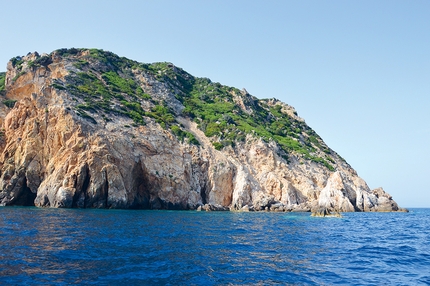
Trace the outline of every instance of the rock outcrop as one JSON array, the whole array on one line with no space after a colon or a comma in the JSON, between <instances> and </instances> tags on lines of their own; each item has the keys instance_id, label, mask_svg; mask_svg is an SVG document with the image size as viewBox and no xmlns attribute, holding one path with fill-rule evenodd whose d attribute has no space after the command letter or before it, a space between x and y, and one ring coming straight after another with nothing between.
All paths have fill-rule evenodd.
<instances>
[{"instance_id":1,"label":"rock outcrop","mask_svg":"<svg viewBox=\"0 0 430 286\"><path fill-rule=\"evenodd\" d=\"M335 212L333 213L328 209L323 207L316 210L313 210L311 216L316 217L331 217L342 218L342 216L339 212Z\"/></svg>"},{"instance_id":2,"label":"rock outcrop","mask_svg":"<svg viewBox=\"0 0 430 286\"><path fill-rule=\"evenodd\" d=\"M402 211L391 197L380 188L372 191L345 160L327 146L317 134L300 118L292 107L275 99L259 100L246 92L223 86L206 79L196 78L169 63L141 64L100 50L62 49L45 56L34 53L12 59L8 64L5 79L5 94L0 107L2 130L0 134L0 205L33 205L41 207L90 208L126 208L165 209L303 211L323 209L341 212L360 211Z\"/></svg>"}]
</instances>

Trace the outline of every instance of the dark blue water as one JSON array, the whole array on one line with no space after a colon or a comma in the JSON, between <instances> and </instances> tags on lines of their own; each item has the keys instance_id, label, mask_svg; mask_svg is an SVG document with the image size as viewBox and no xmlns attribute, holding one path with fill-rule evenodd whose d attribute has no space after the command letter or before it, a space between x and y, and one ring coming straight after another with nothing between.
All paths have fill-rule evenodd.
<instances>
[{"instance_id":1,"label":"dark blue water","mask_svg":"<svg viewBox=\"0 0 430 286\"><path fill-rule=\"evenodd\" d=\"M311 218L308 213L253 213L161 211L75 210L2 207L0 211L0 285L60 285L77 284L116 285L122 283L129 285L390 285L430 285L430 209L414 209L409 213L346 213L342 219L332 218Z\"/></svg>"}]
</instances>

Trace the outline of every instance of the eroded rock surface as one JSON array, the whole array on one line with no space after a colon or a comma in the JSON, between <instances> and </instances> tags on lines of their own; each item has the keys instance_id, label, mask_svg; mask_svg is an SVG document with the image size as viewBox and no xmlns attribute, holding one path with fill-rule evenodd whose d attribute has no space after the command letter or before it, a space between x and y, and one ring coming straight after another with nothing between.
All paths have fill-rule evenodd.
<instances>
[{"instance_id":1,"label":"eroded rock surface","mask_svg":"<svg viewBox=\"0 0 430 286\"><path fill-rule=\"evenodd\" d=\"M129 62L108 53L77 49L42 55L35 53L11 61L7 67L5 101L17 101L12 108L0 103L0 122L2 126L0 166L0 205L33 205L41 207L179 209L258 211L306 211L324 209L341 212L362 211L395 211L402 210L382 188L372 191L350 166L324 143L298 116L292 107L276 100L258 100L243 90L225 89L225 100L210 96L210 88L224 88L209 82L199 98L220 104L231 99L231 115L213 122L189 108L187 101L199 87L192 76L169 64L158 70L153 66ZM243 123L237 119L258 115L274 127L282 116L287 124L279 127L272 139L260 136L264 131L246 131ZM238 137L228 141L223 130L236 130ZM212 126L217 127L216 132L210 133ZM290 141L281 141L288 137Z\"/></svg>"}]
</instances>

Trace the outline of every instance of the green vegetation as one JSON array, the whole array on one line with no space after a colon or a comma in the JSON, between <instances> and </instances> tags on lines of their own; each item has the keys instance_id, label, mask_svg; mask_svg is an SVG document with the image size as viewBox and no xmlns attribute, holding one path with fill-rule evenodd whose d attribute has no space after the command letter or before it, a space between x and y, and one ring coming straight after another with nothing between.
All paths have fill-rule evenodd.
<instances>
[{"instance_id":1,"label":"green vegetation","mask_svg":"<svg viewBox=\"0 0 430 286\"><path fill-rule=\"evenodd\" d=\"M13 108L17 100L5 99L7 100L3 100L3 104L10 108Z\"/></svg>"},{"instance_id":2,"label":"green vegetation","mask_svg":"<svg viewBox=\"0 0 430 286\"><path fill-rule=\"evenodd\" d=\"M83 60L79 60L73 64L73 66L79 69L82 69L88 65L88 61Z\"/></svg>"},{"instance_id":3,"label":"green vegetation","mask_svg":"<svg viewBox=\"0 0 430 286\"><path fill-rule=\"evenodd\" d=\"M22 64L23 66L24 60L21 58L23 57L15 57L9 60L11 61L13 67L15 68L17 72L16 76L12 79L13 82L17 80L19 77L25 73L22 69Z\"/></svg>"},{"instance_id":4,"label":"green vegetation","mask_svg":"<svg viewBox=\"0 0 430 286\"><path fill-rule=\"evenodd\" d=\"M105 51L98 49L89 49L90 59L99 61L104 64L108 66L111 69L116 72L120 71L124 71L127 69L134 69L138 67L139 66L145 66L135 61L133 61L124 57L120 57L115 54L111 52Z\"/></svg>"},{"instance_id":5,"label":"green vegetation","mask_svg":"<svg viewBox=\"0 0 430 286\"><path fill-rule=\"evenodd\" d=\"M4 95L3 94L5 90L5 85L6 73L2 72L0 74L0 95Z\"/></svg>"},{"instance_id":6,"label":"green vegetation","mask_svg":"<svg viewBox=\"0 0 430 286\"><path fill-rule=\"evenodd\" d=\"M69 84L66 88L76 95L83 99L85 103L76 105L76 109L80 112L79 114L86 118L84 111L97 112L103 112L107 114L114 113L127 116L133 120L138 125L145 125L143 117L145 113L140 104L136 99L146 97L142 89L131 79L125 79L121 77L116 73L111 71L104 73L100 76L91 71L86 72L80 72L70 77L69 82L73 82L73 84ZM113 106L113 99L119 100L120 108ZM61 89L64 88L58 84L53 84L54 88Z\"/></svg>"},{"instance_id":7,"label":"green vegetation","mask_svg":"<svg viewBox=\"0 0 430 286\"><path fill-rule=\"evenodd\" d=\"M207 137L217 136L222 140L240 141L244 139L244 134L254 134L267 140L275 140L288 150L293 149L298 152L300 145L294 138L285 137L286 133L289 132L298 137L295 133L295 129L288 128L291 124L287 116L279 113L275 113L280 117L269 116L270 111L265 109L260 106L258 101L250 97L247 100L252 101L250 106L254 107L251 115L245 112L233 101L233 96L240 96L240 91L234 88L223 86L217 83L213 83L207 79L200 79L196 78L194 83L193 88L183 100L186 115L199 120L199 126L205 133Z\"/></svg>"},{"instance_id":8,"label":"green vegetation","mask_svg":"<svg viewBox=\"0 0 430 286\"><path fill-rule=\"evenodd\" d=\"M87 119L94 124L97 124L97 122L92 116L88 115L89 114L82 109L78 108L77 107L77 111L80 116L86 119Z\"/></svg>"},{"instance_id":9,"label":"green vegetation","mask_svg":"<svg viewBox=\"0 0 430 286\"><path fill-rule=\"evenodd\" d=\"M53 87L56 89L61 90L66 90L66 88L62 85L57 83L53 83L52 86Z\"/></svg>"},{"instance_id":10,"label":"green vegetation","mask_svg":"<svg viewBox=\"0 0 430 286\"><path fill-rule=\"evenodd\" d=\"M145 94L140 86L139 86L131 79L126 79L120 76L115 72L111 71L108 72L104 73L103 74L102 76L106 83L108 85L111 87L113 92L116 92L125 93L131 96L136 97L148 99L149 95Z\"/></svg>"},{"instance_id":11,"label":"green vegetation","mask_svg":"<svg viewBox=\"0 0 430 286\"><path fill-rule=\"evenodd\" d=\"M18 57L11 58L10 60L12 64L13 67L17 69L20 69L22 65L24 62L23 58L18 56Z\"/></svg>"},{"instance_id":12,"label":"green vegetation","mask_svg":"<svg viewBox=\"0 0 430 286\"><path fill-rule=\"evenodd\" d=\"M43 56L42 56L38 58L34 61L34 65L37 66L47 66L52 63L52 60L50 56L46 55L45 55Z\"/></svg>"},{"instance_id":13,"label":"green vegetation","mask_svg":"<svg viewBox=\"0 0 430 286\"><path fill-rule=\"evenodd\" d=\"M211 82L208 78L195 78L168 63L158 63L149 66L149 70L154 72L158 79L172 84L172 88L178 90L177 99L181 101L185 107L181 115L188 117L199 123L198 127L204 132L207 137L217 137L219 141L212 144L218 150L230 145L234 146L236 142L244 141L247 134L251 134L268 142L273 140L281 147L286 154L293 152L301 154L307 159L323 165L331 170L335 170L330 164L331 160L313 155L319 149L329 154L330 150L326 146L321 144L322 141L316 133L303 122L294 119L282 111L283 105L279 103L269 105L267 101L257 99L249 95L243 95L238 89ZM246 106L250 108L252 112L246 112L239 107L233 99L235 97L241 97Z\"/></svg>"},{"instance_id":14,"label":"green vegetation","mask_svg":"<svg viewBox=\"0 0 430 286\"><path fill-rule=\"evenodd\" d=\"M261 138L267 142L276 142L281 149L279 155L288 160L289 154L293 153L333 170L331 152L318 135L303 122L287 114L285 105L275 100L259 100L235 88L221 85L206 78L196 78L170 63L165 63L142 64L116 55L110 52L94 49L87 50L84 57L84 50L78 49L62 50L55 51L60 56L69 56L74 60L73 65L81 71L68 76L66 87L62 82L55 82L52 86L57 89L67 89L79 99L75 108L82 117L96 121L88 114L97 112L107 121L111 118L110 114L126 116L133 120L136 126L145 124L145 118L152 118L164 128L169 130L181 141L187 140L193 144L199 144L194 135L184 130L176 121L177 115L187 117L197 123L199 128L211 139L215 148L219 150L227 146L234 146L239 142L243 142L247 136ZM136 73L141 73L164 83L166 88L185 106L181 114L176 114L165 102L154 99L144 91L136 80ZM14 64L21 64L18 57ZM318 150L324 151L323 156Z\"/></svg>"},{"instance_id":15,"label":"green vegetation","mask_svg":"<svg viewBox=\"0 0 430 286\"><path fill-rule=\"evenodd\" d=\"M114 114L126 116L133 120L136 125L145 125L144 116L152 117L165 128L170 127L175 121L175 116L169 108L164 103L153 101L150 95L144 92L134 79L131 69L147 69L147 67L125 58L121 58L112 53L94 49L90 49L89 56L83 57L77 57L73 65L83 72L72 73L67 77L66 86L61 82L54 82L51 86L59 90L66 89L83 101L75 106L78 114L89 120L88 112L93 113L99 113L104 120L109 121L110 114ZM62 57L78 55L84 51L80 49L74 49L70 50L62 49L55 52ZM149 110L145 111L142 107L143 100L150 100L155 105ZM105 68L100 69L99 62L106 65L109 69L107 72ZM195 142L199 142L188 135L189 141ZM96 122L93 118L90 121Z\"/></svg>"},{"instance_id":16,"label":"green vegetation","mask_svg":"<svg viewBox=\"0 0 430 286\"><path fill-rule=\"evenodd\" d=\"M25 71L22 71L18 72L12 80L13 82L17 80L19 77L25 73Z\"/></svg>"},{"instance_id":17,"label":"green vegetation","mask_svg":"<svg viewBox=\"0 0 430 286\"><path fill-rule=\"evenodd\" d=\"M62 57L66 57L75 56L77 55L85 49L69 48L71 49L63 48L55 51L56 54Z\"/></svg>"},{"instance_id":18,"label":"green vegetation","mask_svg":"<svg viewBox=\"0 0 430 286\"><path fill-rule=\"evenodd\" d=\"M23 58L18 56L18 57L11 58L10 61L15 69L17 73L13 79L12 78L13 83L15 81L27 71L42 66L48 66L51 62L52 64L52 60L50 56L45 55L45 56L38 57L36 60L32 61L31 60L27 61L27 68L23 69L24 65L24 61L25 62Z\"/></svg>"},{"instance_id":19,"label":"green vegetation","mask_svg":"<svg viewBox=\"0 0 430 286\"><path fill-rule=\"evenodd\" d=\"M156 105L152 108L150 112L146 112L145 114L146 116L154 118L158 123L165 123L161 125L163 126L167 126L176 121L173 112L163 103L160 105Z\"/></svg>"},{"instance_id":20,"label":"green vegetation","mask_svg":"<svg viewBox=\"0 0 430 286\"><path fill-rule=\"evenodd\" d=\"M224 145L218 142L214 142L212 143L215 149L217 150L221 150L224 146Z\"/></svg>"},{"instance_id":21,"label":"green vegetation","mask_svg":"<svg viewBox=\"0 0 430 286\"><path fill-rule=\"evenodd\" d=\"M192 133L185 131L183 131L180 127L176 125L172 125L171 127L171 131L177 136L180 141L182 141L186 138L188 138L188 142L195 145L200 145L199 141L198 141Z\"/></svg>"}]
</instances>

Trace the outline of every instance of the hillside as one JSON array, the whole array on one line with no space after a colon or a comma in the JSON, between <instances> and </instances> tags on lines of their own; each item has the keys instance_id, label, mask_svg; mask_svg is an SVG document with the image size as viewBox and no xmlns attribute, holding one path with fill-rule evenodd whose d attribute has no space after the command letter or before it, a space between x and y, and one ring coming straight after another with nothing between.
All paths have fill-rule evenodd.
<instances>
[{"instance_id":1,"label":"hillside","mask_svg":"<svg viewBox=\"0 0 430 286\"><path fill-rule=\"evenodd\" d=\"M275 99L258 99L246 91L212 82L210 79L195 77L170 63L143 64L98 49L60 49L48 54L41 55L34 53L11 59L7 67L7 73L0 73L0 121L2 128L0 151L0 201L2 205L33 205L44 207L175 209L305 211L322 207L340 211L394 211L401 210L388 194L380 188L372 191L344 159L328 147L315 131L311 129L292 107Z\"/></svg>"}]
</instances>

